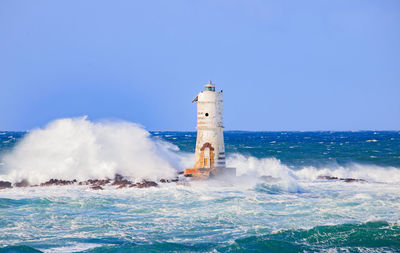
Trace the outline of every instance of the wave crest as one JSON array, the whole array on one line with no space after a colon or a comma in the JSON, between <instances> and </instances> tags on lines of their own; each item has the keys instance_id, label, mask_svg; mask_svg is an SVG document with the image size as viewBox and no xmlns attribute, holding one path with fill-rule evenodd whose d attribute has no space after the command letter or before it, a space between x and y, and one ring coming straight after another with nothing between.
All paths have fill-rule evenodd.
<instances>
[{"instance_id":1,"label":"wave crest","mask_svg":"<svg viewBox=\"0 0 400 253\"><path fill-rule=\"evenodd\" d=\"M376 165L352 163L342 166L335 164L328 165L321 167L308 166L304 167L290 167L282 163L279 159L273 158L258 158L250 156L244 156L240 154L233 154L227 161L228 165L232 167L236 167L238 176L253 176L257 177L268 176L281 179L283 184L288 191L298 191L295 189L299 189L298 180L311 181L319 180L318 177L323 176L328 176L347 179L361 179L369 182L388 183L396 183L400 182L400 169L395 167L384 167Z\"/></svg>"},{"instance_id":2,"label":"wave crest","mask_svg":"<svg viewBox=\"0 0 400 253\"><path fill-rule=\"evenodd\" d=\"M26 178L32 184L38 184L54 178L85 180L93 178L112 178L117 173L133 178L155 180L161 178L170 178L176 175L176 169L179 165L180 159L170 159L177 157L176 153L179 149L175 145L151 138L150 134L140 126L136 124L126 122L92 123L85 117L60 119L52 122L42 129L36 129L27 134L15 148L12 152L6 155L3 160L5 165L5 172L1 179L16 182Z\"/></svg>"},{"instance_id":3,"label":"wave crest","mask_svg":"<svg viewBox=\"0 0 400 253\"><path fill-rule=\"evenodd\" d=\"M347 178L362 179L371 182L392 183L396 183L400 182L400 169L395 167L385 167L374 165L353 163L345 166L335 165L327 166L318 168L310 166L302 168L298 170L294 170L293 172L299 179L308 180L316 180L320 176L328 176L340 178Z\"/></svg>"},{"instance_id":4,"label":"wave crest","mask_svg":"<svg viewBox=\"0 0 400 253\"><path fill-rule=\"evenodd\" d=\"M3 157L4 166L0 172L0 179L15 183L25 179L34 184L45 182L53 178L57 179L85 181L89 179L98 179L113 178L117 173L138 180L155 180L176 177L177 171L194 166L194 154L180 152L178 147L170 143L151 136L149 132L139 125L127 122L91 122L85 117L54 120L42 129L36 129L30 132L16 145L14 149ZM265 176L279 179L278 185L283 189L292 192L302 191L298 180L315 181L320 176L329 176L341 178L348 178L363 179L370 182L376 182L395 183L400 182L400 169L393 167L383 167L374 165L350 164L345 166L333 165L322 167L316 167L310 166L297 168L289 167L276 158L257 158L236 153L227 157L227 163L229 167L235 167L240 180L245 178L252 182L256 179Z\"/></svg>"}]
</instances>

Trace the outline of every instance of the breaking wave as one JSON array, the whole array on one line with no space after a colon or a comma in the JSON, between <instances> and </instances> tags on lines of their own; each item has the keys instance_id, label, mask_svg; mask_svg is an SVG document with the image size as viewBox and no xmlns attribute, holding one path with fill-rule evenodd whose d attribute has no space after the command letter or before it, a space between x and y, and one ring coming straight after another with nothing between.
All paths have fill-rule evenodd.
<instances>
[{"instance_id":1,"label":"breaking wave","mask_svg":"<svg viewBox=\"0 0 400 253\"><path fill-rule=\"evenodd\" d=\"M335 165L316 168L311 166L302 168L299 170L294 170L293 172L297 177L298 179L307 180L317 180L319 176L328 176L340 178L348 178L361 179L365 180L369 182L386 183L400 183L400 169L395 167L384 167L375 165L367 164L363 164L353 163L345 166Z\"/></svg>"},{"instance_id":2,"label":"breaking wave","mask_svg":"<svg viewBox=\"0 0 400 253\"><path fill-rule=\"evenodd\" d=\"M32 184L38 184L54 178L68 180L76 179L80 181L91 179L113 178L117 173L138 180L144 179L153 180L176 177L178 171L194 166L194 154L181 152L177 146L153 136L140 125L127 122L91 122L85 117L54 120L42 129L36 129L29 132L15 147L12 151L3 157L4 165L0 172L0 180L10 181L14 183L26 179ZM320 176L329 176L341 178L350 178L363 179L370 182L378 182L393 183L400 182L400 169L393 167L383 167L374 165L352 164L345 166L333 165L322 167L314 167L310 166L297 168L289 167L276 158L257 158L236 153L227 157L227 166L236 168L237 175L253 184L255 179L265 176L275 179L280 179L278 183L281 188L290 192L297 192L301 191L299 180L314 181Z\"/></svg>"},{"instance_id":3,"label":"breaking wave","mask_svg":"<svg viewBox=\"0 0 400 253\"><path fill-rule=\"evenodd\" d=\"M125 122L92 123L85 117L60 119L49 123L45 128L32 130L17 145L12 152L6 155L3 159L5 167L0 179L15 182L25 179L32 184L37 184L53 178L72 180L85 180L93 178L113 178L116 173L133 178L155 180L161 178L170 178L176 176L176 168L181 168L182 156L177 154L178 148L170 143L152 138L149 133L140 126L136 124Z\"/></svg>"},{"instance_id":4,"label":"breaking wave","mask_svg":"<svg viewBox=\"0 0 400 253\"><path fill-rule=\"evenodd\" d=\"M385 167L369 164L350 163L345 166L334 164L328 166L320 167L306 166L308 167L290 167L282 163L279 159L273 158L258 158L250 156L245 156L237 153L229 157L227 161L228 165L237 169L237 175L242 177L249 176L259 178L264 176L279 179L277 182L281 189L291 192L303 192L302 187L300 185L300 181L307 181L309 182L319 180L319 176L329 176L333 178L344 179L360 179L372 183L400 183L400 168L392 167Z\"/></svg>"},{"instance_id":5,"label":"breaking wave","mask_svg":"<svg viewBox=\"0 0 400 253\"><path fill-rule=\"evenodd\" d=\"M398 252L400 248L400 242L398 238L400 234L400 226L383 221L375 221L357 224L346 224L317 226L310 229L291 229L260 235L247 236L224 244L219 244L214 242L204 243L192 243L166 242L144 243L138 244L124 240L116 240L117 244L112 244L76 243L71 246L66 246L47 249L46 247L45 252L82 252L163 252L244 252L248 251L261 252L367 252ZM0 247L0 252L42 252L28 246L19 245L15 246Z\"/></svg>"},{"instance_id":6,"label":"breaking wave","mask_svg":"<svg viewBox=\"0 0 400 253\"><path fill-rule=\"evenodd\" d=\"M285 165L281 163L281 161L275 158L258 158L250 156L244 156L240 154L235 154L228 158L227 162L229 166L237 168L236 169L237 176L250 178L269 177L273 179L279 179L278 183L281 188L287 191L292 192L298 192L302 191L302 189L297 182L296 177L293 173L291 169Z\"/></svg>"}]
</instances>

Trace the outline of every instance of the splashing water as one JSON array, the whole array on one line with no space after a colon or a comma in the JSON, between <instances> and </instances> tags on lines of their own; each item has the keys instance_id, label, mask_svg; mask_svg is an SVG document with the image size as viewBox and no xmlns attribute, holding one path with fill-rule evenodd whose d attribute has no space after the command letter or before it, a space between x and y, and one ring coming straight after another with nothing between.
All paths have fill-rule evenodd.
<instances>
[{"instance_id":1,"label":"splashing water","mask_svg":"<svg viewBox=\"0 0 400 253\"><path fill-rule=\"evenodd\" d=\"M226 132L227 166L237 167L237 178L229 181L214 180L194 182L189 186L159 183L159 187L146 189L118 189L107 185L103 191L94 191L84 185L16 188L0 190L0 250L59 252L78 252L183 251L224 252L245 251L292 252L335 251L364 252L400 251L400 170L398 164L400 136L397 132L373 133L246 133ZM86 180L92 178L113 178L116 172L133 178L155 180L175 177L177 172L194 164L195 133L164 132L150 133L138 125L126 122L109 122L93 123L84 117L54 121L44 128L31 131L22 138L16 132L0 134L0 142L4 143L0 169L0 180L18 181L25 178L35 185L53 178ZM346 183L340 180L330 181L318 179L324 175L341 178L355 178L368 180L364 182ZM18 141L9 149L11 136ZM376 155L372 163L369 157L372 149Z\"/></svg>"},{"instance_id":2,"label":"splashing water","mask_svg":"<svg viewBox=\"0 0 400 253\"><path fill-rule=\"evenodd\" d=\"M43 129L37 129L30 132L16 147L12 152L4 157L6 175L0 179L15 182L26 179L33 184L44 182L52 178L73 180L74 179L81 180L111 178L117 173L134 178L156 180L162 178L170 178L175 176L177 167L181 167L181 161L176 153L178 147L160 140L153 140L148 132L138 125L126 122L110 123L93 123L84 118L61 119L51 123Z\"/></svg>"}]
</instances>

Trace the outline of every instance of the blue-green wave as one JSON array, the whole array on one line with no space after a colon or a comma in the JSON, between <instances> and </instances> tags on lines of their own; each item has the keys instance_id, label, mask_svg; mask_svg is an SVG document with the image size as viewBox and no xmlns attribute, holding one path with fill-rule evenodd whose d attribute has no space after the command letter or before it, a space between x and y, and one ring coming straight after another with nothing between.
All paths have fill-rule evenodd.
<instances>
[{"instance_id":1,"label":"blue-green wave","mask_svg":"<svg viewBox=\"0 0 400 253\"><path fill-rule=\"evenodd\" d=\"M213 243L203 243L193 244L187 243L155 242L148 244L141 244L137 243L120 241L116 244L102 246L82 251L89 253L118 252L216 252L304 252L320 252L321 250L336 249L339 251L356 252L361 252L367 249L370 252L377 252L388 251L395 252L400 251L400 226L383 221L376 221L359 224L346 224L327 226L318 226L308 230L301 229L295 230L288 230L256 236L250 236L234 240L233 244L224 245ZM0 248L0 252L40 252L36 249L26 245L11 246ZM110 240L105 240L104 243L110 243ZM97 243L101 243L101 240L96 240Z\"/></svg>"}]
</instances>

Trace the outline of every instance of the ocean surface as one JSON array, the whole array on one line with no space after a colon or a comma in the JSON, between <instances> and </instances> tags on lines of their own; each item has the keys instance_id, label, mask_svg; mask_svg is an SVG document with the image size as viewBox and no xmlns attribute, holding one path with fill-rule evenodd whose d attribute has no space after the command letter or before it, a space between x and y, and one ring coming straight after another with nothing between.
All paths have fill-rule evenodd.
<instances>
[{"instance_id":1,"label":"ocean surface","mask_svg":"<svg viewBox=\"0 0 400 253\"><path fill-rule=\"evenodd\" d=\"M123 189L107 186L101 191L92 190L86 185L14 188L0 190L0 252L262 252L400 252L400 131L320 132L252 132L228 131L224 133L228 166L237 168L238 178L190 182L190 186L171 183L144 189L129 188ZM37 183L52 178L69 179L76 177L80 180L93 177L106 177L117 172L133 178L149 178L155 180L164 177L172 176L194 163L195 132L147 132L139 126L128 123L91 123L85 119L54 122L45 128L26 132L0 132L0 179L15 182L25 177L31 182ZM317 177L326 176L366 180L348 183L342 180L325 180ZM262 176L271 176L273 180L262 180ZM139 147L130 151L129 146Z\"/></svg>"}]
</instances>

